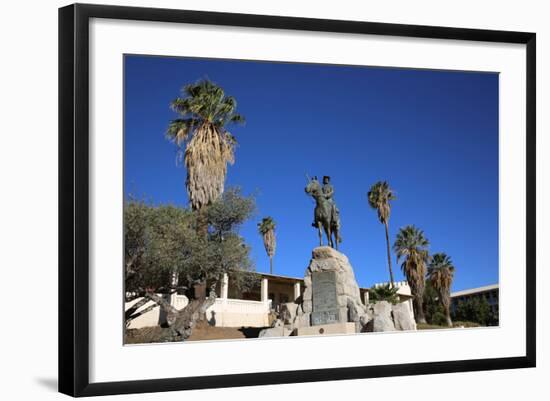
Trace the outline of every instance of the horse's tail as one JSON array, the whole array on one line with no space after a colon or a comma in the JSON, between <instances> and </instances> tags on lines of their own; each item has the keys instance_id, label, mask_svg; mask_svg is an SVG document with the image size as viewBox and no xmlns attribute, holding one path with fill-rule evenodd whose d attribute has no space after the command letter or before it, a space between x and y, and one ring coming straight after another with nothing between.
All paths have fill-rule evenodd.
<instances>
[{"instance_id":1,"label":"horse's tail","mask_svg":"<svg viewBox=\"0 0 550 401\"><path fill-rule=\"evenodd\" d=\"M336 207L333 207L332 212L331 225L331 229L335 236L337 243L341 243L342 239L340 233L340 223L338 214L336 211Z\"/></svg>"},{"instance_id":2,"label":"horse's tail","mask_svg":"<svg viewBox=\"0 0 550 401\"><path fill-rule=\"evenodd\" d=\"M340 230L338 226L333 232L334 232L336 239L336 240L338 243L342 243L342 238L340 234Z\"/></svg>"}]
</instances>

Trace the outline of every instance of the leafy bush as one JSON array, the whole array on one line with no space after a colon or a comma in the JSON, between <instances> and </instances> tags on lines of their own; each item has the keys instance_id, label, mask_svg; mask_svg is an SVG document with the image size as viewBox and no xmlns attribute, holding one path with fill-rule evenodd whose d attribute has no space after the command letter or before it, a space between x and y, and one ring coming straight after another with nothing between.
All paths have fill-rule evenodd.
<instances>
[{"instance_id":1,"label":"leafy bush","mask_svg":"<svg viewBox=\"0 0 550 401\"><path fill-rule=\"evenodd\" d=\"M444 313L440 311L436 311L430 318L430 323L434 325L438 325L440 326L447 325L447 322L446 317Z\"/></svg>"},{"instance_id":2,"label":"leafy bush","mask_svg":"<svg viewBox=\"0 0 550 401\"><path fill-rule=\"evenodd\" d=\"M441 320L441 315L445 316L445 312L444 308L439 300L437 292L430 281L427 281L424 291L423 298L423 304L426 321L434 325L442 324L446 325L446 319Z\"/></svg>"},{"instance_id":3,"label":"leafy bush","mask_svg":"<svg viewBox=\"0 0 550 401\"><path fill-rule=\"evenodd\" d=\"M458 302L453 314L453 320L475 322L485 326L492 323L491 308L487 301L484 297L471 297L464 301L460 301Z\"/></svg>"},{"instance_id":4,"label":"leafy bush","mask_svg":"<svg viewBox=\"0 0 550 401\"><path fill-rule=\"evenodd\" d=\"M385 301L389 302L396 305L399 301L399 296L397 295L398 287L391 287L390 284L369 288L369 300L375 303L381 301Z\"/></svg>"}]
</instances>

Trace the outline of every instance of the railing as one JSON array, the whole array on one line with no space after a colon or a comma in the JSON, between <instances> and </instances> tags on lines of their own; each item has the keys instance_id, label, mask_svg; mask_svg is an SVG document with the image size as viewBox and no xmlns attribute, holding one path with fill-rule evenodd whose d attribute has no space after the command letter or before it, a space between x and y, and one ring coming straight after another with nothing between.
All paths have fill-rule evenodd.
<instances>
[{"instance_id":1,"label":"railing","mask_svg":"<svg viewBox=\"0 0 550 401\"><path fill-rule=\"evenodd\" d=\"M268 302L234 299L229 299L217 298L214 305L207 309L206 316L210 324L220 327L264 327L269 325L269 319L268 317L271 305L271 300ZM128 328L135 329L160 325L165 322L165 315L161 308L157 306L148 312L131 321ZM164 298L172 304L176 309L180 310L184 308L189 302L188 298L183 295L164 295ZM143 298L138 298L125 304L125 310L127 310L133 305ZM154 304L154 302L150 301L138 309L136 313Z\"/></svg>"},{"instance_id":2,"label":"railing","mask_svg":"<svg viewBox=\"0 0 550 401\"><path fill-rule=\"evenodd\" d=\"M411 294L411 290L409 285L407 281L401 281L397 282L394 282L394 286L398 288L397 293L399 295L405 295L410 296ZM377 283L372 286L376 288L389 285L391 283L387 282L383 282L385 283Z\"/></svg>"},{"instance_id":3,"label":"railing","mask_svg":"<svg viewBox=\"0 0 550 401\"><path fill-rule=\"evenodd\" d=\"M210 324L221 327L264 327L269 325L269 319L268 317L271 305L271 299L268 303L260 301L255 301L235 299L229 299L217 298L215 304L206 310L206 316Z\"/></svg>"}]
</instances>

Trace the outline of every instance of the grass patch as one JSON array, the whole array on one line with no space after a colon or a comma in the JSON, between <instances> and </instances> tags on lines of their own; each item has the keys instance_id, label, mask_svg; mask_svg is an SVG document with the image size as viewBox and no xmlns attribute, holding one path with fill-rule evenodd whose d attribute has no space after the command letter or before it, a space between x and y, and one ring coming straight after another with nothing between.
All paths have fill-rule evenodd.
<instances>
[{"instance_id":1,"label":"grass patch","mask_svg":"<svg viewBox=\"0 0 550 401\"><path fill-rule=\"evenodd\" d=\"M475 322L459 321L455 321L457 322L453 322L453 327L449 327L446 325L422 324L420 323L417 324L417 329L420 330L441 329L463 328L481 327L481 325Z\"/></svg>"}]
</instances>

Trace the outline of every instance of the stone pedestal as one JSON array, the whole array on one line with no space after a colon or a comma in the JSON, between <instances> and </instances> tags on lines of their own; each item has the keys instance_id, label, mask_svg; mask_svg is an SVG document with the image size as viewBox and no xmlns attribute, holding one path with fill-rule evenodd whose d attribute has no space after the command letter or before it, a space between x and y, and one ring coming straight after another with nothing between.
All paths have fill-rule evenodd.
<instances>
[{"instance_id":1,"label":"stone pedestal","mask_svg":"<svg viewBox=\"0 0 550 401\"><path fill-rule=\"evenodd\" d=\"M355 323L351 322L347 322L343 323L323 324L318 325L301 327L297 328L295 334L299 336L326 335L343 334L352 334L356 333L356 327Z\"/></svg>"},{"instance_id":2,"label":"stone pedestal","mask_svg":"<svg viewBox=\"0 0 550 401\"><path fill-rule=\"evenodd\" d=\"M416 330L413 314L409 307L408 299L394 306L385 301L369 303L368 295L364 296L367 304L363 304L353 270L346 256L330 247L318 247L313 250L311 259L304 276L304 291L301 298L301 303L293 302L284 304L281 310L280 323L292 331L293 335L314 335L355 333L373 331L379 332L401 330Z\"/></svg>"},{"instance_id":3,"label":"stone pedestal","mask_svg":"<svg viewBox=\"0 0 550 401\"><path fill-rule=\"evenodd\" d=\"M304 277L304 290L302 302L297 309L296 317L293 322L298 334L302 336L305 327L312 327L311 334L318 334L321 327L326 328L325 332L335 334L335 330L340 332L349 330L353 326L353 332L360 332L362 325L366 320L367 308L361 303L360 292L352 268L346 256L330 247L318 247L313 250L311 260ZM331 326L336 324L341 326Z\"/></svg>"},{"instance_id":4,"label":"stone pedestal","mask_svg":"<svg viewBox=\"0 0 550 401\"><path fill-rule=\"evenodd\" d=\"M339 308L337 297L336 280L336 271L320 271L311 273L312 293L312 302L311 325L315 325L328 324L342 322L347 322L347 308Z\"/></svg>"}]
</instances>

